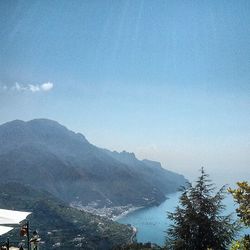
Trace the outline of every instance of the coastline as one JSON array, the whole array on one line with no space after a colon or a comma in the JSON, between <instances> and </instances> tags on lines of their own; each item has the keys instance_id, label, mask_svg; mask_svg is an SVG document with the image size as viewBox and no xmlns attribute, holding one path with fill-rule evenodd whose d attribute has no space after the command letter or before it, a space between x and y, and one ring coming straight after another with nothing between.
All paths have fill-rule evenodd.
<instances>
[{"instance_id":1,"label":"coastline","mask_svg":"<svg viewBox=\"0 0 250 250\"><path fill-rule=\"evenodd\" d=\"M120 214L112 217L111 219L114 221L117 221L122 218L128 215L129 214L141 209L146 208L142 206L140 207L132 207L127 210L126 210Z\"/></svg>"},{"instance_id":2,"label":"coastline","mask_svg":"<svg viewBox=\"0 0 250 250\"><path fill-rule=\"evenodd\" d=\"M133 231L133 235L132 233L130 240L130 243L133 243L135 241L137 232L137 228L133 226L131 226Z\"/></svg>"},{"instance_id":3,"label":"coastline","mask_svg":"<svg viewBox=\"0 0 250 250\"><path fill-rule=\"evenodd\" d=\"M116 221L135 211L145 208L144 206L137 207L130 204L126 206L122 206L106 207L98 208L94 206L90 205L85 206L78 202L74 202L70 204L70 206L78 209L79 210L83 211L96 215L103 217L105 217L111 220Z\"/></svg>"},{"instance_id":4,"label":"coastline","mask_svg":"<svg viewBox=\"0 0 250 250\"><path fill-rule=\"evenodd\" d=\"M109 219L118 223L121 223L117 220L121 219L129 214L141 209L145 208L145 206L136 207L131 205L125 206L110 207L96 208L93 206L84 206L79 203L71 203L70 205L80 210L103 217L105 217ZM133 244L135 240L137 235L138 230L134 225L130 224L126 225L132 229L132 230L130 238L129 243Z\"/></svg>"},{"instance_id":5,"label":"coastline","mask_svg":"<svg viewBox=\"0 0 250 250\"><path fill-rule=\"evenodd\" d=\"M125 205L127 206L123 206L105 207L107 206L101 207L97 207L98 203L94 202L91 203L87 205L82 205L82 203L78 201L77 201L70 203L70 206L89 213L110 219L110 220L117 221L134 212L145 208L153 207L157 207L159 206L171 197L167 196L175 193L178 193L178 190L177 192L173 192L165 194L165 199L161 202L153 202L148 204L144 206L134 206L131 204Z\"/></svg>"}]
</instances>

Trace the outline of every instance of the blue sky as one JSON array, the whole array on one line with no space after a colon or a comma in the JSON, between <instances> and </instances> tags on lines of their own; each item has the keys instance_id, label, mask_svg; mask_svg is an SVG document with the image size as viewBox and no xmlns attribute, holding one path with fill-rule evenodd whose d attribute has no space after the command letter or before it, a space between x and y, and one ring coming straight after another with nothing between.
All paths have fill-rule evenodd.
<instances>
[{"instance_id":1,"label":"blue sky","mask_svg":"<svg viewBox=\"0 0 250 250\"><path fill-rule=\"evenodd\" d=\"M161 161L168 168L182 173L191 178L201 166L205 166L211 175L226 182L244 178L249 180L250 153L250 2L229 0L189 1L170 0L164 1L106 1L13 1L0 1L0 123L16 119L27 120L42 117L56 120L73 130L81 132L94 144L111 149L133 151L141 158L148 158Z\"/></svg>"}]
</instances>

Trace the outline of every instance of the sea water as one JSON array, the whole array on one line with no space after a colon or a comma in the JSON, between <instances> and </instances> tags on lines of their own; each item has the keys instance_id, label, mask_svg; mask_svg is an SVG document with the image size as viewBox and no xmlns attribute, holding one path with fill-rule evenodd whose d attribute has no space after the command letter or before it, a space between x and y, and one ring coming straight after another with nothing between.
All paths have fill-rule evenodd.
<instances>
[{"instance_id":1,"label":"sea water","mask_svg":"<svg viewBox=\"0 0 250 250\"><path fill-rule=\"evenodd\" d=\"M165 243L166 231L171 223L171 222L167 217L167 212L173 212L178 204L179 200L180 193L174 193L168 195L168 199L160 205L148 208L145 208L132 212L121 218L117 221L123 224L130 224L136 227L138 231L137 234L137 241L146 243L147 242L152 242L157 244L161 246ZM234 213L232 217L236 218L235 210L237 206L234 203L232 198L229 194L224 201L226 208L225 214ZM249 230L243 230L242 233L249 233Z\"/></svg>"}]
</instances>

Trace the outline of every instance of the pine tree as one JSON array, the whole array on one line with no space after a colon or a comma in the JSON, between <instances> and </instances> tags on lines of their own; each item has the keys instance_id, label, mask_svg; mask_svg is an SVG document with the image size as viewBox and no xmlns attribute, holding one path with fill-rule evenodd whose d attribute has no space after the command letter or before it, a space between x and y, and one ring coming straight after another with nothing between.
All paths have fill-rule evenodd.
<instances>
[{"instance_id":1,"label":"pine tree","mask_svg":"<svg viewBox=\"0 0 250 250\"><path fill-rule=\"evenodd\" d=\"M194 186L190 183L185 187L182 188L182 193L180 197L180 204L173 213L168 213L168 217L174 222L167 231L166 247L167 249L182 250L204 250L211 249L218 250L227 249L227 247L232 241L238 229L236 222L232 222L231 215L221 215L225 208L222 202L226 193L224 185L219 191L215 192L215 187L208 178L208 176L202 167L201 171L201 175L196 182Z\"/></svg>"}]
</instances>

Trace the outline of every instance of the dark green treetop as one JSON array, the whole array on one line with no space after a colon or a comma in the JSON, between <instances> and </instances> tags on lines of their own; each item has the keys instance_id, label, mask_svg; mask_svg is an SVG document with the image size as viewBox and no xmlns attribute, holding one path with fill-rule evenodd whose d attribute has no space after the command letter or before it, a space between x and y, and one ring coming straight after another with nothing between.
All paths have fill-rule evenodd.
<instances>
[{"instance_id":1,"label":"dark green treetop","mask_svg":"<svg viewBox=\"0 0 250 250\"><path fill-rule=\"evenodd\" d=\"M180 197L180 205L176 207L175 211L171 213L168 213L168 217L174 222L167 231L166 247L167 249L184 250L201 250L214 249L218 250L227 249L234 237L238 229L237 223L232 221L231 215L224 215L223 212L225 208L222 202L225 197L226 192L224 186L216 192L214 186L202 167L200 176L194 185L188 182L187 186L182 188L182 193Z\"/></svg>"}]
</instances>

